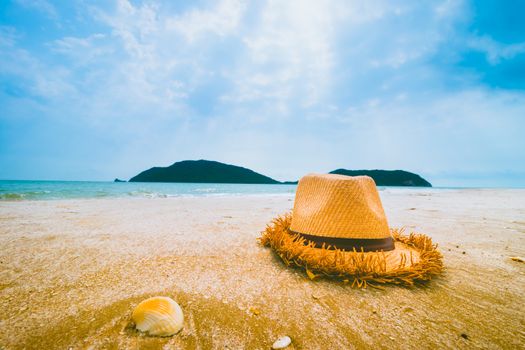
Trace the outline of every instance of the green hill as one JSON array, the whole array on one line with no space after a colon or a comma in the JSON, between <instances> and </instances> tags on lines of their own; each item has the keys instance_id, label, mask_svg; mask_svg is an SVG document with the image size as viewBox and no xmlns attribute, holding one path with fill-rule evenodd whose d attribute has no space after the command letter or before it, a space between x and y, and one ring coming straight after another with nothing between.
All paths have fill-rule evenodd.
<instances>
[{"instance_id":1,"label":"green hill","mask_svg":"<svg viewBox=\"0 0 525 350\"><path fill-rule=\"evenodd\" d=\"M203 160L184 160L186 161L177 162L168 167L154 167L142 172L129 180L131 182L169 182L202 183L230 183L253 184L278 184L279 182L273 179L245 168L213 161Z\"/></svg>"},{"instance_id":2,"label":"green hill","mask_svg":"<svg viewBox=\"0 0 525 350\"><path fill-rule=\"evenodd\" d=\"M430 183L417 174L401 170L354 170L339 169L329 172L332 174L337 174L351 176L355 176L366 175L372 177L376 183L377 186L405 186L428 187L433 187Z\"/></svg>"}]
</instances>

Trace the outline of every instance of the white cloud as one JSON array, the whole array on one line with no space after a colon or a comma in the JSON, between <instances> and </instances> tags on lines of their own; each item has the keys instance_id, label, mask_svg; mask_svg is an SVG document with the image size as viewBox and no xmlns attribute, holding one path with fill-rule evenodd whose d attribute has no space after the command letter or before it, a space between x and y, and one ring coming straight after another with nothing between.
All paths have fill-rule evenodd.
<instances>
[{"instance_id":1,"label":"white cloud","mask_svg":"<svg viewBox=\"0 0 525 350\"><path fill-rule=\"evenodd\" d=\"M520 54L525 53L525 42L518 43L505 45L494 40L488 36L477 36L469 39L467 42L468 47L475 50L480 51L485 53L487 59L490 64L495 65L499 63L503 60L509 59L514 57Z\"/></svg>"},{"instance_id":2,"label":"white cloud","mask_svg":"<svg viewBox=\"0 0 525 350\"><path fill-rule=\"evenodd\" d=\"M85 65L91 63L99 57L103 55L111 55L113 52L110 43L107 42L107 35L100 33L96 33L84 38L74 37L64 37L53 42L50 46L53 51L62 55L69 57L75 65Z\"/></svg>"},{"instance_id":3,"label":"white cloud","mask_svg":"<svg viewBox=\"0 0 525 350\"><path fill-rule=\"evenodd\" d=\"M438 4L434 8L435 13L440 17L449 17L454 16L459 13L464 13L466 10L466 1L462 0L447 0L436 3Z\"/></svg>"},{"instance_id":4,"label":"white cloud","mask_svg":"<svg viewBox=\"0 0 525 350\"><path fill-rule=\"evenodd\" d=\"M181 33L187 41L192 42L203 36L208 35L211 33L220 36L224 36L234 34L238 28L242 16L245 8L245 3L237 0L220 0L210 9L194 9L174 18L167 18L165 26L168 31L172 30Z\"/></svg>"},{"instance_id":5,"label":"white cloud","mask_svg":"<svg viewBox=\"0 0 525 350\"><path fill-rule=\"evenodd\" d=\"M0 73L17 78L17 84L25 88L31 97L36 97L40 99L44 99L63 98L63 96L69 96L75 92L75 88L71 81L71 77L67 69L60 67L48 66L39 60L33 53L26 49L19 47L19 41L24 37L13 28L7 27L3 27L0 33Z\"/></svg>"},{"instance_id":6,"label":"white cloud","mask_svg":"<svg viewBox=\"0 0 525 350\"><path fill-rule=\"evenodd\" d=\"M337 14L327 1L312 2L302 1L268 1L261 9L260 17L242 37L242 41L245 46L239 66L231 71L229 78L235 83L235 89L223 97L224 101L235 103L258 101L265 103L276 103L280 110L286 113L285 104L296 104L305 108L317 104L329 87L334 63L334 46L335 34L334 27L337 21Z\"/></svg>"},{"instance_id":7,"label":"white cloud","mask_svg":"<svg viewBox=\"0 0 525 350\"><path fill-rule=\"evenodd\" d=\"M20 36L17 32L15 28L10 26L0 26L0 47L2 47L6 48L15 46L16 43Z\"/></svg>"}]
</instances>

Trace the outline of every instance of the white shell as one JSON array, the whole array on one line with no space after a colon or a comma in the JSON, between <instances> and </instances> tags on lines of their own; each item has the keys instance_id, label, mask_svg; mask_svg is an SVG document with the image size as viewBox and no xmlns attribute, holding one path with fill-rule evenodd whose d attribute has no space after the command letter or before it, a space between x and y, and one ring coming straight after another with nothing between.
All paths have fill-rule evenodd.
<instances>
[{"instance_id":1,"label":"white shell","mask_svg":"<svg viewBox=\"0 0 525 350\"><path fill-rule=\"evenodd\" d=\"M168 297L152 297L141 302L133 311L132 318L138 330L154 336L170 336L176 334L182 329L184 319L182 310L178 304L172 299Z\"/></svg>"},{"instance_id":2,"label":"white shell","mask_svg":"<svg viewBox=\"0 0 525 350\"><path fill-rule=\"evenodd\" d=\"M284 336L279 338L273 343L272 348L273 349L283 349L287 347L291 344L291 338L287 336Z\"/></svg>"}]
</instances>

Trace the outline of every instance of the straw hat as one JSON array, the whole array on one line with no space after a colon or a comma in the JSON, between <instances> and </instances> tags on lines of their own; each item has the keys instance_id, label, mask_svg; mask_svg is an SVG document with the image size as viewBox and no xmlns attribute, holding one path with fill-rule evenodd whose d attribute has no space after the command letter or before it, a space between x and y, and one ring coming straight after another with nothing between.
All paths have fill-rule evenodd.
<instances>
[{"instance_id":1,"label":"straw hat","mask_svg":"<svg viewBox=\"0 0 525 350\"><path fill-rule=\"evenodd\" d=\"M330 174L308 174L300 180L297 188L293 212L274 219L262 234L260 241L263 245L272 247L286 264L305 268L309 278L316 278L316 273L337 277L360 287L372 282L380 283L413 284L418 281L425 281L442 271L442 256L428 236L414 233L405 236L401 230L389 228L374 180L367 176L358 176L354 177Z\"/></svg>"}]
</instances>

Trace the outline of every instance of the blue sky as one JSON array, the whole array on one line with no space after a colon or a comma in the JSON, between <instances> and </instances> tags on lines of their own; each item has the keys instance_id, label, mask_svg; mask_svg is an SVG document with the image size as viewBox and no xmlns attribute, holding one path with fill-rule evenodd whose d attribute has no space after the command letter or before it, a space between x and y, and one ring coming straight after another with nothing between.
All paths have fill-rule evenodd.
<instances>
[{"instance_id":1,"label":"blue sky","mask_svg":"<svg viewBox=\"0 0 525 350\"><path fill-rule=\"evenodd\" d=\"M277 1L92 1L0 0L0 179L110 180L117 177L126 179L151 166L164 166L183 159L211 159L247 167L280 180L293 180L308 172L326 172L337 168L360 169L403 169L419 173L437 186L525 186L525 22L520 17L525 11L525 1L307 1L303 0Z\"/></svg>"}]
</instances>

